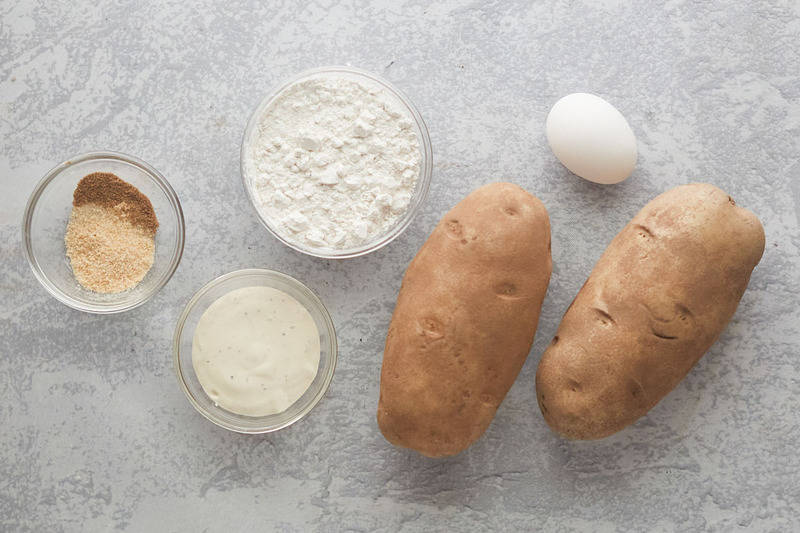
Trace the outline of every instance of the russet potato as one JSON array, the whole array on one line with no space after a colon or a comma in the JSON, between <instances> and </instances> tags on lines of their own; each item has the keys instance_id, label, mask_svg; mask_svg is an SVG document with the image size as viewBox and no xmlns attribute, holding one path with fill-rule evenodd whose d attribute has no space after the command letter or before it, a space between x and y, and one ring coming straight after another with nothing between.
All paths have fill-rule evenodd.
<instances>
[{"instance_id":1,"label":"russet potato","mask_svg":"<svg viewBox=\"0 0 800 533\"><path fill-rule=\"evenodd\" d=\"M738 206L725 192L709 184L690 184L667 191L648 203L612 241L566 312L552 342L540 360L536 377L537 400L545 419L555 432L572 439L598 439L615 433L644 415L678 384L716 340L733 315L764 250L765 235L757 216Z\"/></svg>"},{"instance_id":2,"label":"russet potato","mask_svg":"<svg viewBox=\"0 0 800 533\"><path fill-rule=\"evenodd\" d=\"M379 427L388 441L432 457L454 455L465 449L483 434L526 360L532 344L552 268L550 249L550 229L547 211L539 200L516 185L496 182L480 188L470 194L445 215L408 267L404 277L387 336L381 374L380 397L377 413Z\"/></svg>"}]
</instances>

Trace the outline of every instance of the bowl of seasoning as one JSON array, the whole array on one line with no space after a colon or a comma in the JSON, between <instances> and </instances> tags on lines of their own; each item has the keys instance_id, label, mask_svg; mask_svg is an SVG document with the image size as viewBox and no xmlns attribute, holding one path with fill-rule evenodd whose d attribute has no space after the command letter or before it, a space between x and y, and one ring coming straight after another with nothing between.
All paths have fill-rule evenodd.
<instances>
[{"instance_id":1,"label":"bowl of seasoning","mask_svg":"<svg viewBox=\"0 0 800 533\"><path fill-rule=\"evenodd\" d=\"M132 156L113 152L91 152L74 157L50 170L39 182L28 200L23 219L23 249L34 275L52 296L72 308L98 314L116 313L132 309L146 302L168 282L180 262L184 244L184 218L178 197L166 179L150 165Z\"/></svg>"},{"instance_id":2,"label":"bowl of seasoning","mask_svg":"<svg viewBox=\"0 0 800 533\"><path fill-rule=\"evenodd\" d=\"M273 432L286 427L306 416L326 393L334 373L338 353L335 329L329 313L319 298L306 285L285 274L265 269L244 269L223 275L206 284L188 302L178 321L173 341L174 366L180 384L189 401L201 415L221 427L236 432L253 434Z\"/></svg>"},{"instance_id":3,"label":"bowl of seasoning","mask_svg":"<svg viewBox=\"0 0 800 533\"><path fill-rule=\"evenodd\" d=\"M372 73L351 67L335 66L306 71L287 81L263 99L253 113L245 129L241 150L241 171L246 191L263 225L285 245L309 255L326 258L356 257L377 250L395 239L408 227L427 195L432 173L432 151L429 133L420 113L410 99L386 80Z\"/></svg>"}]
</instances>

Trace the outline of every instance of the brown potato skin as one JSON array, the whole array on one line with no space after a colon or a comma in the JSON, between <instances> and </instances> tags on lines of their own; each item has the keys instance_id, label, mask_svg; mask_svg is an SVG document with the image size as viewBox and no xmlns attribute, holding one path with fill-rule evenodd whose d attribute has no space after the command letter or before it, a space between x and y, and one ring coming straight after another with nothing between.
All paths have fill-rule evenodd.
<instances>
[{"instance_id":1,"label":"brown potato skin","mask_svg":"<svg viewBox=\"0 0 800 533\"><path fill-rule=\"evenodd\" d=\"M377 413L378 424L385 438L394 445L410 448L430 457L455 455L465 449L483 434L523 365L531 348L552 269L549 216L542 202L518 186L507 183L495 183L476 189L444 216L410 264L405 274L387 336L381 374L380 397Z\"/></svg>"},{"instance_id":2,"label":"brown potato skin","mask_svg":"<svg viewBox=\"0 0 800 533\"><path fill-rule=\"evenodd\" d=\"M617 432L644 415L678 384L718 337L731 318L764 251L765 235L757 216L735 204L725 192L709 184L690 184L667 191L649 202L612 241L565 314L554 339L542 357L536 375L537 400L545 419L554 431L571 439L599 439Z\"/></svg>"}]
</instances>

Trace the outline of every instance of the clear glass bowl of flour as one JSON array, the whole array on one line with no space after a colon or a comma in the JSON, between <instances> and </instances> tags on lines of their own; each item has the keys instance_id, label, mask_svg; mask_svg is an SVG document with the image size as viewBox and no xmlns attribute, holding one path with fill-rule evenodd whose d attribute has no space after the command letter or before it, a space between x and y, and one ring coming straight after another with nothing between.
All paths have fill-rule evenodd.
<instances>
[{"instance_id":1,"label":"clear glass bowl of flour","mask_svg":"<svg viewBox=\"0 0 800 533\"><path fill-rule=\"evenodd\" d=\"M185 231L183 215L179 199L167 180L155 169L145 162L132 156L113 152L90 152L73 157L50 170L37 184L28 201L23 218L23 249L34 275L51 295L68 306L81 311L98 314L108 314L126 311L142 305L157 293L172 277L182 257ZM81 286L75 278L65 248L65 234L72 209L73 194L78 183L83 177L94 172L110 172L134 186L150 200L159 223L155 238L155 253L153 265L139 284L123 292L103 294L91 291Z\"/></svg>"},{"instance_id":2,"label":"clear glass bowl of flour","mask_svg":"<svg viewBox=\"0 0 800 533\"><path fill-rule=\"evenodd\" d=\"M310 255L325 258L347 258L360 256L379 249L398 237L409 225L427 195L432 173L432 150L428 130L415 105L400 91L387 81L378 76L363 70L344 66L318 68L306 71L287 81L262 100L249 119L244 135L241 148L241 171L246 191L263 225L278 239L291 248ZM279 101L290 89L309 80L341 80L351 80L376 92L385 99L400 120L408 120L407 124L416 136L419 153L419 162L416 181L405 209L390 216L391 221L382 225L381 231L369 234L363 241L353 245L335 246L322 243L312 244L287 230L285 220L278 220L270 214L258 185L268 174L258 169L259 163L254 155L264 142L262 130L264 122ZM312 164L306 173L312 187L337 186L326 183L326 176L333 176L334 162L323 168L316 167ZM300 139L300 149L319 147L317 143L327 143L329 139L310 139L306 142L303 131L298 131L294 134ZM295 216L289 210L283 211L274 206L271 211L289 217ZM304 223L314 230L315 218L310 216ZM329 227L316 232L319 235L332 233ZM353 117L354 128L359 128L358 117ZM274 139L277 145L281 143L281 139Z\"/></svg>"},{"instance_id":3,"label":"clear glass bowl of flour","mask_svg":"<svg viewBox=\"0 0 800 533\"><path fill-rule=\"evenodd\" d=\"M336 365L338 353L336 333L331 317L321 300L307 287L299 281L283 273L262 269L243 269L220 276L199 289L187 304L178 321L173 340L174 367L182 389L193 407L204 417L219 426L234 432L250 434L268 433L285 428L305 417L319 402L325 394L332 380ZM206 310L221 297L231 292L246 287L268 287L280 290L299 302L309 313L319 333L320 349L318 368L313 381L300 398L283 412L264 416L248 416L232 412L220 406L204 391L194 367L192 359L193 340L196 328Z\"/></svg>"}]
</instances>

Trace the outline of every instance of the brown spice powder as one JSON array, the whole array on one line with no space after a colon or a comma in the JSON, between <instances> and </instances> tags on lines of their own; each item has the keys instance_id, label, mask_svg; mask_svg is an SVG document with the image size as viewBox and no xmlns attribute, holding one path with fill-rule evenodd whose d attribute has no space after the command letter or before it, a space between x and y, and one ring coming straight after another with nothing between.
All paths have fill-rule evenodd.
<instances>
[{"instance_id":1,"label":"brown spice powder","mask_svg":"<svg viewBox=\"0 0 800 533\"><path fill-rule=\"evenodd\" d=\"M73 195L73 206L76 207L87 204L95 204L106 207L118 209L120 215L130 221L133 225L141 227L154 235L158 227L158 222L150 200L135 187L111 173L97 172L88 175L81 179L76 188Z\"/></svg>"},{"instance_id":2,"label":"brown spice powder","mask_svg":"<svg viewBox=\"0 0 800 533\"><path fill-rule=\"evenodd\" d=\"M95 173L82 178L74 193L72 210L65 237L66 252L76 279L86 289L101 293L117 293L134 287L142 280L153 265L155 248L154 238L158 225L155 214L149 199L133 186L110 173Z\"/></svg>"}]
</instances>

